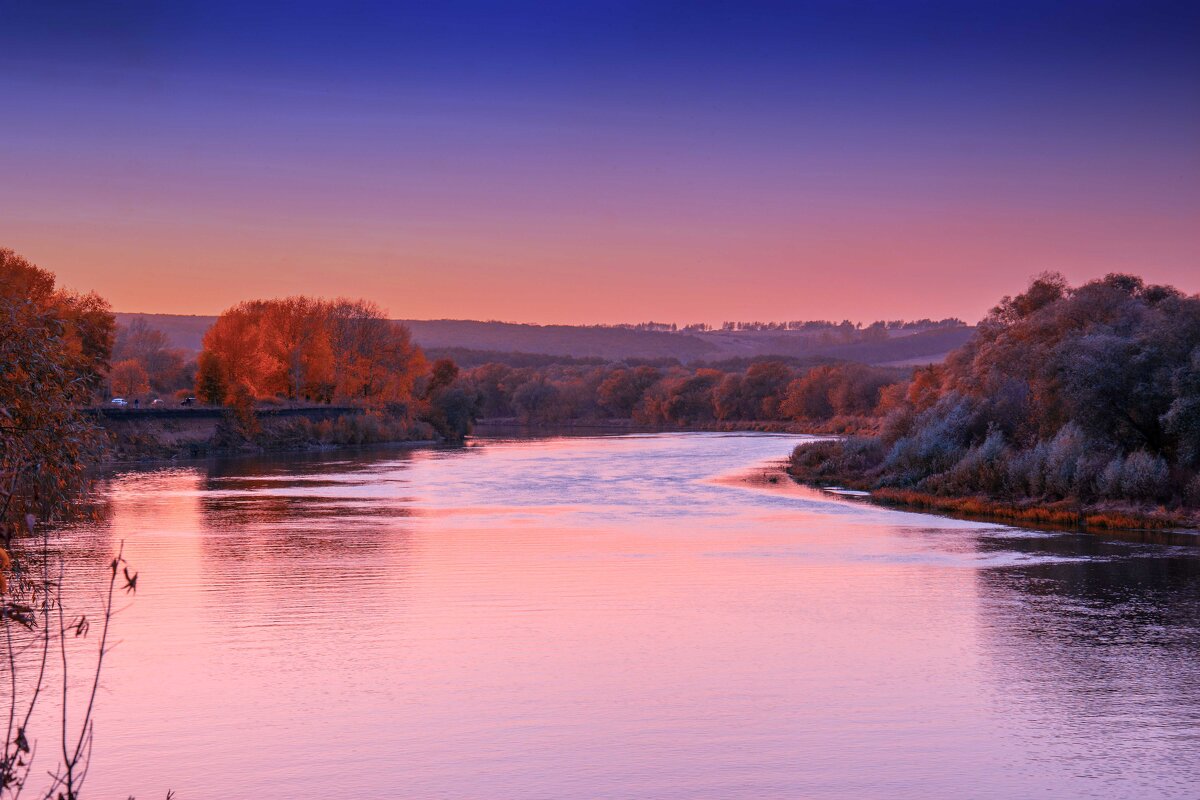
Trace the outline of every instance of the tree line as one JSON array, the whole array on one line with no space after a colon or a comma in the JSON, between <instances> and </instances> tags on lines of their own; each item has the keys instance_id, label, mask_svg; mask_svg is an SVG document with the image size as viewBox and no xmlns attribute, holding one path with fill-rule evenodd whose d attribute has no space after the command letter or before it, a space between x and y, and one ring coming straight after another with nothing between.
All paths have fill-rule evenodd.
<instances>
[{"instance_id":1,"label":"tree line","mask_svg":"<svg viewBox=\"0 0 1200 800\"><path fill-rule=\"evenodd\" d=\"M828 330L838 330L850 332L863 329L904 330L910 331L963 326L967 323L957 318L946 318L939 320L924 318L917 320L879 320L866 325L845 320L839 323L827 320L753 321L722 321L719 331L728 332L771 331L799 331L810 332ZM682 325L651 321L639 323L598 324L590 327L603 328L616 328L643 331L668 332L705 333L715 330L711 324L701 322Z\"/></svg>"},{"instance_id":2,"label":"tree line","mask_svg":"<svg viewBox=\"0 0 1200 800\"><path fill-rule=\"evenodd\" d=\"M296 297L242 303L224 312L204 336L195 379L196 397L203 403L234 406L283 400L325 403L348 402L412 413L460 439L475 418L513 418L532 425L618 418L646 425L684 426L736 421L826 421L836 418L861 418L875 416L886 388L900 381L908 371L847 364L793 366L785 360L762 359L747 363L687 366L673 362L606 362L600 359L526 359L530 367L490 361L464 370L445 357L430 364L403 324L389 321L380 309L367 302Z\"/></svg>"},{"instance_id":3,"label":"tree line","mask_svg":"<svg viewBox=\"0 0 1200 800\"><path fill-rule=\"evenodd\" d=\"M882 489L909 490L944 497L977 495L991 498L1100 507L1109 502L1175 508L1200 506L1200 297L1188 296L1171 286L1149 285L1136 276L1116 274L1072 288L1060 274L1043 274L1018 296L1004 298L979 326L971 339L939 365L917 371L909 382L894 389L896 402L885 412L879 435L798 448L793 457L793 473L811 480L834 480Z\"/></svg>"},{"instance_id":4,"label":"tree line","mask_svg":"<svg viewBox=\"0 0 1200 800\"><path fill-rule=\"evenodd\" d=\"M551 424L586 420L627 419L640 424L658 426L691 426L744 421L825 423L837 419L852 427L877 414L881 402L887 402L887 389L902 380L907 371L854 364L838 364L794 366L783 360L761 359L742 367L734 362L722 368L714 366L654 366L646 364L560 365L516 367L501 363L488 363L463 372L468 385L478 394L479 414L487 418L515 418L526 424Z\"/></svg>"}]
</instances>

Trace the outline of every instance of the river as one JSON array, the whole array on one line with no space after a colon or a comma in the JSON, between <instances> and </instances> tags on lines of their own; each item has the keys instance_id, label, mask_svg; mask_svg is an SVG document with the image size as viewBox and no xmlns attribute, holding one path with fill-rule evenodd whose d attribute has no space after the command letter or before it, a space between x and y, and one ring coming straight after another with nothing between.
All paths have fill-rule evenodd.
<instances>
[{"instance_id":1,"label":"river","mask_svg":"<svg viewBox=\"0 0 1200 800\"><path fill-rule=\"evenodd\" d=\"M1200 550L1030 530L885 509L780 483L742 481L784 458L801 436L717 433L474 441L467 448L374 451L227 461L117 472L102 481L103 519L64 531L73 604L94 603L104 560L121 539L140 583L113 625L119 642L106 665L86 797L191 798L861 798L1196 797L1200 774Z\"/></svg>"}]
</instances>

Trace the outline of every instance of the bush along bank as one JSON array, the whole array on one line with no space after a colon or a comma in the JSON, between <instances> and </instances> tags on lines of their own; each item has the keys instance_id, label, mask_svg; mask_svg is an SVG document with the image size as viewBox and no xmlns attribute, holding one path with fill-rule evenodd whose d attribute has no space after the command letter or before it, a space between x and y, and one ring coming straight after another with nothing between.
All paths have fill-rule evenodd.
<instances>
[{"instance_id":1,"label":"bush along bank","mask_svg":"<svg viewBox=\"0 0 1200 800\"><path fill-rule=\"evenodd\" d=\"M878 501L941 512L1092 529L1200 527L1200 299L1163 286L1147 286L1135 276L1115 275L1071 289L1058 275L1043 275L1018 297L1004 299L987 317L967 344L950 354L944 364L917 371L880 422L878 434L803 445L793 453L788 471L800 481L869 490Z\"/></svg>"}]
</instances>

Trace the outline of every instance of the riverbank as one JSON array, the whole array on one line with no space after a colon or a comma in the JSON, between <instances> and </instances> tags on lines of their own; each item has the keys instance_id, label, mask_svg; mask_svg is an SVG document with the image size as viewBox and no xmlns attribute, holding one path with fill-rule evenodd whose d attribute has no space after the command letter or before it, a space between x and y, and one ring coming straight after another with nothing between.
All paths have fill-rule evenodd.
<instances>
[{"instance_id":1,"label":"riverbank","mask_svg":"<svg viewBox=\"0 0 1200 800\"><path fill-rule=\"evenodd\" d=\"M269 408L258 410L246 420L227 409L184 409L161 412L105 413L97 415L105 435L101 457L104 463L155 461L250 455L278 452L311 452L366 445L404 443L428 444L437 441L430 426L402 415L387 415L353 407L317 407L313 408Z\"/></svg>"},{"instance_id":2,"label":"riverbank","mask_svg":"<svg viewBox=\"0 0 1200 800\"><path fill-rule=\"evenodd\" d=\"M890 506L918 510L929 510L961 517L994 519L1039 525L1070 527L1086 530L1200 528L1200 519L1194 514L1174 512L1160 506L1136 506L1112 503L1100 504L1074 504L1068 501L1041 503L1035 500L1021 502L997 500L981 496L941 496L917 491L885 488L871 491L869 497L876 502Z\"/></svg>"},{"instance_id":3,"label":"riverbank","mask_svg":"<svg viewBox=\"0 0 1200 800\"><path fill-rule=\"evenodd\" d=\"M853 457L833 458L826 454L819 443L797 451L787 463L784 471L797 482L819 489L843 488L865 493L864 498L881 505L915 511L928 511L968 519L1006 522L1084 531L1200 529L1200 510L1185 508L1168 508L1162 505L1113 502L1083 503L1073 500L1048 501L1037 498L999 498L978 494L937 494L911 489L877 486L866 459L858 463Z\"/></svg>"},{"instance_id":4,"label":"riverbank","mask_svg":"<svg viewBox=\"0 0 1200 800\"><path fill-rule=\"evenodd\" d=\"M183 409L92 409L107 437L102 460L109 462L184 459L276 452L329 450L336 447L405 442L433 442L438 440L429 424L405 417L374 413L357 407L301 406L256 408L251 429L229 409L208 406ZM877 421L872 418L840 417L820 423L764 420L735 420L706 422L677 426L647 425L628 418L589 419L530 424L515 417L479 419L474 426L473 435L568 435L685 432L737 432L796 433L818 435L858 435L872 433Z\"/></svg>"}]
</instances>

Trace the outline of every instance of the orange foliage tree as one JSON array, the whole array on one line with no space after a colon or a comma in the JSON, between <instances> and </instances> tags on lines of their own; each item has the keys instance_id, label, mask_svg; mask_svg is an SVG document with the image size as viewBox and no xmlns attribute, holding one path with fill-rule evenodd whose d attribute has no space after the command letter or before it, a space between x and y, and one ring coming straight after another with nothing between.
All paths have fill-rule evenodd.
<instances>
[{"instance_id":1,"label":"orange foliage tree","mask_svg":"<svg viewBox=\"0 0 1200 800\"><path fill-rule=\"evenodd\" d=\"M260 399L273 398L327 402L339 400L376 404L410 401L415 382L425 369L424 354L413 344L407 327L387 319L383 311L368 301L340 299L331 301L298 296L275 300L246 301L224 312L204 336L197 380L197 395L206 402L228 402L236 395Z\"/></svg>"},{"instance_id":2,"label":"orange foliage tree","mask_svg":"<svg viewBox=\"0 0 1200 800\"><path fill-rule=\"evenodd\" d=\"M95 295L78 295L56 288L54 276L7 249L0 249L0 543L6 544L33 519L51 519L61 516L77 499L85 483L85 457L98 442L94 421L80 410L99 388L112 345L114 322L105 302Z\"/></svg>"},{"instance_id":3,"label":"orange foliage tree","mask_svg":"<svg viewBox=\"0 0 1200 800\"><path fill-rule=\"evenodd\" d=\"M408 327L387 319L383 311L369 301L340 299L330 303L326 319L326 326L329 333L334 395L339 398L386 402L404 402L412 396L416 380L426 369L425 355L412 341Z\"/></svg>"},{"instance_id":4,"label":"orange foliage tree","mask_svg":"<svg viewBox=\"0 0 1200 800\"><path fill-rule=\"evenodd\" d=\"M145 369L137 359L126 359L114 365L109 375L109 381L112 393L115 395L133 397L149 392L149 378Z\"/></svg>"}]
</instances>

